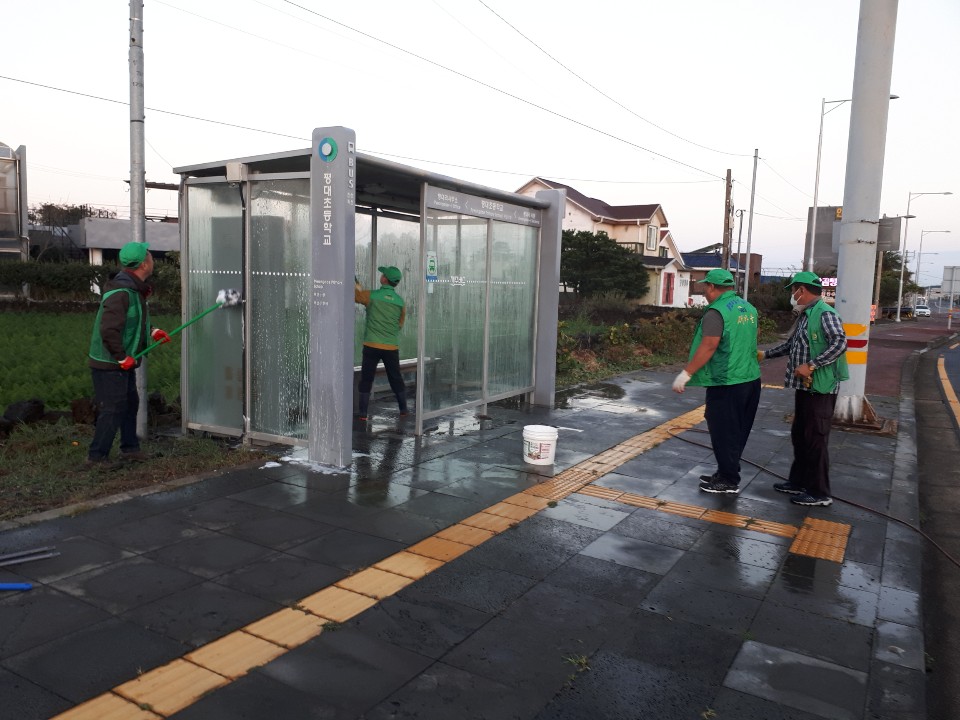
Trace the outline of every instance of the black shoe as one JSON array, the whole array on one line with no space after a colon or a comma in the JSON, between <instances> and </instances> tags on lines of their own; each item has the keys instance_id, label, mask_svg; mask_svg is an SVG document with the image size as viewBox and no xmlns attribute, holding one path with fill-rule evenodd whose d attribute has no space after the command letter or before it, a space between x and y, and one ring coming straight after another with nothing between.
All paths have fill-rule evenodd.
<instances>
[{"instance_id":1,"label":"black shoe","mask_svg":"<svg viewBox=\"0 0 960 720\"><path fill-rule=\"evenodd\" d=\"M699 489L704 492L720 494L738 494L740 490L739 485L731 483L718 478L712 482L700 484Z\"/></svg>"},{"instance_id":2,"label":"black shoe","mask_svg":"<svg viewBox=\"0 0 960 720\"><path fill-rule=\"evenodd\" d=\"M787 494L798 495L805 493L805 489L802 487L788 481L789 482L776 483L772 486L776 491Z\"/></svg>"},{"instance_id":3,"label":"black shoe","mask_svg":"<svg viewBox=\"0 0 960 720\"><path fill-rule=\"evenodd\" d=\"M719 474L715 473L711 475L700 475L700 485L711 483L719 479Z\"/></svg>"},{"instance_id":4,"label":"black shoe","mask_svg":"<svg viewBox=\"0 0 960 720\"><path fill-rule=\"evenodd\" d=\"M828 496L817 497L805 492L804 492L790 499L791 503L804 506L830 506L832 503L832 498Z\"/></svg>"}]
</instances>

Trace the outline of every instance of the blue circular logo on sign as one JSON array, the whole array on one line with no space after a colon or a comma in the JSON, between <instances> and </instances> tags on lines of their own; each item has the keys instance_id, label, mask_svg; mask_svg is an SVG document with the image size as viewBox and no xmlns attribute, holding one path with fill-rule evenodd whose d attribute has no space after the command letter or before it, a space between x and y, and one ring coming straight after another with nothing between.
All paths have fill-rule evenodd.
<instances>
[{"instance_id":1,"label":"blue circular logo on sign","mask_svg":"<svg viewBox=\"0 0 960 720\"><path fill-rule=\"evenodd\" d=\"M326 162L331 162L337 157L338 151L338 146L335 140L329 137L325 137L319 142L318 149L319 157Z\"/></svg>"}]
</instances>

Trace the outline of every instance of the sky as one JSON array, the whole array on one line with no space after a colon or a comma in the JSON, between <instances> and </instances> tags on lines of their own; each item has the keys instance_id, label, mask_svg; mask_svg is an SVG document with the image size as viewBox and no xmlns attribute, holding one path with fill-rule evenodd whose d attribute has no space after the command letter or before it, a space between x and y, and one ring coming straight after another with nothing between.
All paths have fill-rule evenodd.
<instances>
[{"instance_id":1,"label":"sky","mask_svg":"<svg viewBox=\"0 0 960 720\"><path fill-rule=\"evenodd\" d=\"M806 0L802 3L761 0L595 0L590 3L551 3L538 0L359 0L337 3L303 0L144 0L146 180L176 183L175 167L309 147L312 128L339 124L355 129L360 152L513 192L535 175L559 181L613 205L661 204L679 250L687 252L722 240L725 170L732 169L734 206L748 211L754 148L760 150L751 251L764 255L763 269L798 269L802 264L807 208L812 205L822 101L851 98L859 9L855 0ZM38 0L6 4L5 61L0 69L0 143L28 147L28 202L87 203L129 216L129 35L129 5L115 1ZM906 243L910 271L915 269L922 231L921 284L939 284L943 266L960 265L960 5L958 0L902 0L899 5L889 116L880 214L903 215L912 196ZM850 103L840 103L824 116L819 205L842 205ZM177 193L152 189L145 197L148 215L177 215ZM748 229L737 224L732 240L746 248Z\"/></svg>"}]
</instances>

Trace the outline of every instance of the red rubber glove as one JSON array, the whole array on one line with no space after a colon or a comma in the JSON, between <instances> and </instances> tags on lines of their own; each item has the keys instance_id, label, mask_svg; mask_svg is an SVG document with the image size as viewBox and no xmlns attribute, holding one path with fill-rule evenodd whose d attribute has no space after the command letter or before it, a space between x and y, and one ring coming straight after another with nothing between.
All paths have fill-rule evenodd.
<instances>
[{"instance_id":1,"label":"red rubber glove","mask_svg":"<svg viewBox=\"0 0 960 720\"><path fill-rule=\"evenodd\" d=\"M119 362L120 368L125 371L133 369L136 363L135 359L131 356L126 356L123 360Z\"/></svg>"},{"instance_id":2,"label":"red rubber glove","mask_svg":"<svg viewBox=\"0 0 960 720\"><path fill-rule=\"evenodd\" d=\"M161 329L157 328L151 332L151 337L155 342L158 341L162 343L167 343L171 341L171 339L167 332Z\"/></svg>"}]
</instances>

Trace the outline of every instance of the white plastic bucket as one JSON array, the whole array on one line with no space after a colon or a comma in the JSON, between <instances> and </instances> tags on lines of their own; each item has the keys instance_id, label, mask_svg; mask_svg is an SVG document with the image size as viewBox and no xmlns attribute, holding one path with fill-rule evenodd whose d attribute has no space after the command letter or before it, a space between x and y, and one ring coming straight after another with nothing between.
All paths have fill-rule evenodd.
<instances>
[{"instance_id":1,"label":"white plastic bucket","mask_svg":"<svg viewBox=\"0 0 960 720\"><path fill-rule=\"evenodd\" d=\"M524 426L523 435L523 453L525 462L537 465L552 465L554 461L558 435L558 431L555 427L536 425Z\"/></svg>"}]
</instances>

